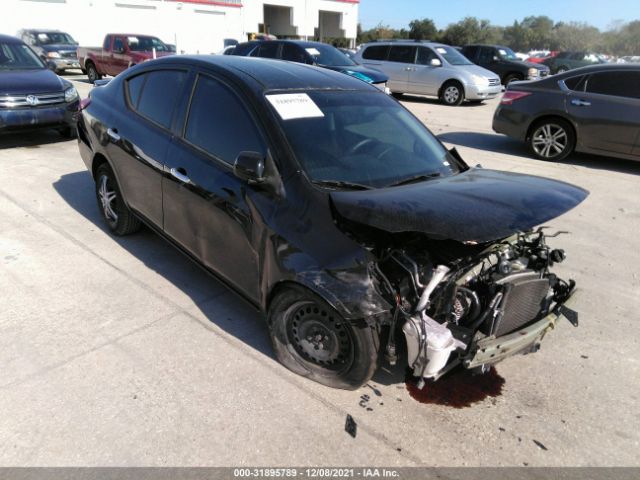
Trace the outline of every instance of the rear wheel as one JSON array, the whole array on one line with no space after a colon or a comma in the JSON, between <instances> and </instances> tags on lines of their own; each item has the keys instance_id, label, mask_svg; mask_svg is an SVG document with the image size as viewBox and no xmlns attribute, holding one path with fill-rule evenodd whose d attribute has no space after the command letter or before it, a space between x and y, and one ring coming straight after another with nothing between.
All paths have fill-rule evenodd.
<instances>
[{"instance_id":1,"label":"rear wheel","mask_svg":"<svg viewBox=\"0 0 640 480\"><path fill-rule=\"evenodd\" d=\"M108 164L104 163L98 167L96 174L96 195L98 206L102 214L103 219L110 230L117 235L125 235L133 233L141 228L141 223L133 214L125 204L114 174Z\"/></svg>"},{"instance_id":2,"label":"rear wheel","mask_svg":"<svg viewBox=\"0 0 640 480\"><path fill-rule=\"evenodd\" d=\"M447 105L452 106L459 106L464 100L464 91L462 86L459 82L455 81L449 81L442 86L439 97L442 102Z\"/></svg>"},{"instance_id":3,"label":"rear wheel","mask_svg":"<svg viewBox=\"0 0 640 480\"><path fill-rule=\"evenodd\" d=\"M95 66L92 62L91 62L86 65L86 67L88 79L91 84L95 84L95 81L100 80L102 77L97 70Z\"/></svg>"},{"instance_id":4,"label":"rear wheel","mask_svg":"<svg viewBox=\"0 0 640 480\"><path fill-rule=\"evenodd\" d=\"M401 92L392 92L392 96L397 99L401 99L402 98L404 94Z\"/></svg>"},{"instance_id":5,"label":"rear wheel","mask_svg":"<svg viewBox=\"0 0 640 480\"><path fill-rule=\"evenodd\" d=\"M66 138L71 139L76 138L77 134L77 131L75 127L68 126L62 128L58 130L61 135Z\"/></svg>"},{"instance_id":6,"label":"rear wheel","mask_svg":"<svg viewBox=\"0 0 640 480\"><path fill-rule=\"evenodd\" d=\"M268 323L271 340L278 359L281 363L293 372L330 387L352 390L360 387L372 377L378 365L379 338L378 332L363 321L354 323L345 320L338 312L316 295L301 287L289 287L276 296L270 306L268 314Z\"/></svg>"},{"instance_id":7,"label":"rear wheel","mask_svg":"<svg viewBox=\"0 0 640 480\"><path fill-rule=\"evenodd\" d=\"M559 74L563 73L569 70L568 67L562 66L561 66L557 69L556 73Z\"/></svg>"},{"instance_id":8,"label":"rear wheel","mask_svg":"<svg viewBox=\"0 0 640 480\"><path fill-rule=\"evenodd\" d=\"M574 131L572 127L567 121L557 118L550 118L538 122L531 128L531 132L528 138L528 146L532 153L539 159L550 161L558 161L567 157L574 149L576 140Z\"/></svg>"}]
</instances>

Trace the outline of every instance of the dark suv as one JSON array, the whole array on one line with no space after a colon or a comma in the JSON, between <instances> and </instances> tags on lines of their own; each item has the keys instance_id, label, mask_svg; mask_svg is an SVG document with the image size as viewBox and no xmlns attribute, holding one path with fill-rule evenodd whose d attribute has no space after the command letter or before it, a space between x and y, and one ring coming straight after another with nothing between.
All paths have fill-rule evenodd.
<instances>
[{"instance_id":1,"label":"dark suv","mask_svg":"<svg viewBox=\"0 0 640 480\"><path fill-rule=\"evenodd\" d=\"M532 80L536 80L548 76L550 72L549 67L531 62L527 62L520 60L510 48L498 45L467 45L462 48L462 52L470 61L499 75L503 85L508 85L511 81Z\"/></svg>"},{"instance_id":2,"label":"dark suv","mask_svg":"<svg viewBox=\"0 0 640 480\"><path fill-rule=\"evenodd\" d=\"M318 66L346 74L372 84L381 90L386 91L388 76L381 71L359 65L349 57L333 46L319 42L284 40L276 41L252 41L243 43L236 46L231 55L242 56L247 56L277 59Z\"/></svg>"},{"instance_id":3,"label":"dark suv","mask_svg":"<svg viewBox=\"0 0 640 480\"><path fill-rule=\"evenodd\" d=\"M548 58L542 62L549 68L553 74L562 73L576 68L604 63L596 54L584 52L560 52L557 56Z\"/></svg>"},{"instance_id":4,"label":"dark suv","mask_svg":"<svg viewBox=\"0 0 640 480\"><path fill-rule=\"evenodd\" d=\"M43 61L55 68L56 73L61 73L68 69L79 69L80 67L76 52L78 43L67 33L56 30L40 30L31 29L27 30L20 30L17 36L37 53Z\"/></svg>"}]
</instances>

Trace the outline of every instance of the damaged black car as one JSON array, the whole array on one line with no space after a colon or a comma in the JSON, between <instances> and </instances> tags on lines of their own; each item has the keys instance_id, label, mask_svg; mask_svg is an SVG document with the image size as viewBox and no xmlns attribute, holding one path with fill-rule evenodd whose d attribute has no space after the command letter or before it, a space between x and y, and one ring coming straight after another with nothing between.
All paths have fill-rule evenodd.
<instances>
[{"instance_id":1,"label":"damaged black car","mask_svg":"<svg viewBox=\"0 0 640 480\"><path fill-rule=\"evenodd\" d=\"M140 64L95 90L83 103L78 125L80 153L95 181L97 202L107 227L116 235L131 234L144 223L264 312L277 358L292 371L333 388L355 389L369 380L383 359L396 363L400 342L406 342L408 366L422 379L438 379L456 365L481 370L514 354L533 351L561 317L577 325L577 315L568 304L574 298L575 282L555 276L551 268L566 257L563 250L549 246L548 237L556 235L538 226L577 206L589 193L567 183L538 177L469 167L455 150L448 151L423 124L395 100L357 79L311 66L232 56L208 57L179 56Z\"/></svg>"}]
</instances>

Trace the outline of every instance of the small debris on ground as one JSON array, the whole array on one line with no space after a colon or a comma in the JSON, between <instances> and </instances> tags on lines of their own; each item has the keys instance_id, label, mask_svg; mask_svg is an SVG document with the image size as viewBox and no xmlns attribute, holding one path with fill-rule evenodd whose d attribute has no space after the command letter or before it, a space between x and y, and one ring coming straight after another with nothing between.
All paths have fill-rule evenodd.
<instances>
[{"instance_id":1,"label":"small debris on ground","mask_svg":"<svg viewBox=\"0 0 640 480\"><path fill-rule=\"evenodd\" d=\"M373 386L370 384L365 385L372 389L373 393L377 396L382 396L382 394L380 390L374 386Z\"/></svg>"},{"instance_id":2,"label":"small debris on ground","mask_svg":"<svg viewBox=\"0 0 640 480\"><path fill-rule=\"evenodd\" d=\"M346 418L345 427L345 431L354 438L356 437L357 431L357 425L355 421L351 415L347 414Z\"/></svg>"},{"instance_id":3,"label":"small debris on ground","mask_svg":"<svg viewBox=\"0 0 640 480\"><path fill-rule=\"evenodd\" d=\"M500 430L498 431L504 432L506 431L505 428L501 427L497 428Z\"/></svg>"},{"instance_id":4,"label":"small debris on ground","mask_svg":"<svg viewBox=\"0 0 640 480\"><path fill-rule=\"evenodd\" d=\"M581 355L581 358L586 359L590 358L586 355Z\"/></svg>"},{"instance_id":5,"label":"small debris on ground","mask_svg":"<svg viewBox=\"0 0 640 480\"><path fill-rule=\"evenodd\" d=\"M543 444L540 441L533 439L533 442L540 448L546 451L549 449Z\"/></svg>"}]
</instances>

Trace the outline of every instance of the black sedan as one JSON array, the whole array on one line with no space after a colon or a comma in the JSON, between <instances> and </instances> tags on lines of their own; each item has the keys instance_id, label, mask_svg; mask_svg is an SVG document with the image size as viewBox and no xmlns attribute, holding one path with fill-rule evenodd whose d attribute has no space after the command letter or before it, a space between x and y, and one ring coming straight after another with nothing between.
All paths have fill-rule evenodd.
<instances>
[{"instance_id":1,"label":"black sedan","mask_svg":"<svg viewBox=\"0 0 640 480\"><path fill-rule=\"evenodd\" d=\"M540 81L525 83L517 82L509 85L494 115L493 127L495 131L525 142L535 157L545 160L557 161L565 158L574 151L640 161L640 65L606 64L575 69Z\"/></svg>"},{"instance_id":2,"label":"black sedan","mask_svg":"<svg viewBox=\"0 0 640 480\"><path fill-rule=\"evenodd\" d=\"M354 389L373 376L383 352L392 363L396 358L396 338L406 338L409 365L418 377L436 379L456 364L479 369L519 352L535 350L545 333L566 313L575 285L550 273L551 266L565 257L561 250L548 247L543 231L530 229L573 208L586 197L587 191L555 180L468 167L455 151L448 151L427 128L393 98L352 77L312 66L233 56L173 56L135 66L103 86L95 88L78 121L79 151L95 181L97 202L107 227L116 235L133 234L143 222L263 311L277 357L290 370L332 387Z\"/></svg>"},{"instance_id":3,"label":"black sedan","mask_svg":"<svg viewBox=\"0 0 640 480\"><path fill-rule=\"evenodd\" d=\"M75 132L75 125L79 103L79 95L71 83L61 78L47 68L41 59L25 44L16 38L0 34L0 133L17 130L47 128L57 128L64 136L71 137Z\"/></svg>"},{"instance_id":4,"label":"black sedan","mask_svg":"<svg viewBox=\"0 0 640 480\"><path fill-rule=\"evenodd\" d=\"M387 82L389 78L386 74L378 70L359 65L347 55L333 46L320 42L289 40L273 40L271 41L251 41L237 45L231 54L238 56L246 56L277 59L318 66L346 74L372 84L381 90L387 91Z\"/></svg>"}]
</instances>

